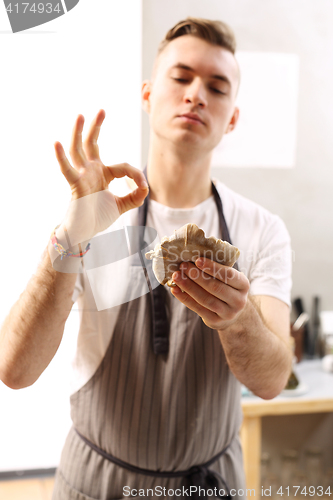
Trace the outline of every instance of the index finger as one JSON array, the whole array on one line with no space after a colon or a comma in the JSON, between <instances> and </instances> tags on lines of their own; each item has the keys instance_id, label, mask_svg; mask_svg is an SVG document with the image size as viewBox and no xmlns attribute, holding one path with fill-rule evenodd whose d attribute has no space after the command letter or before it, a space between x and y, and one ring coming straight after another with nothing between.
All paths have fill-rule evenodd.
<instances>
[{"instance_id":1,"label":"index finger","mask_svg":"<svg viewBox=\"0 0 333 500\"><path fill-rule=\"evenodd\" d=\"M109 183L115 178L119 178L127 176L134 180L138 187L142 189L147 189L148 187L145 176L141 170L132 166L127 163L123 163L115 165L106 167L109 174L107 181Z\"/></svg>"},{"instance_id":2,"label":"index finger","mask_svg":"<svg viewBox=\"0 0 333 500\"><path fill-rule=\"evenodd\" d=\"M195 264L199 269L217 279L234 288L238 290L242 290L248 288L248 280L244 274L238 271L232 267L223 265L204 257L199 257L201 258L196 259Z\"/></svg>"},{"instance_id":3,"label":"index finger","mask_svg":"<svg viewBox=\"0 0 333 500\"><path fill-rule=\"evenodd\" d=\"M111 167L107 167L111 180L108 179L108 183L115 178L120 178L126 176L134 180L138 187L138 188L133 191L125 196L121 197L116 197L118 209L121 214L131 209L139 206L143 204L144 199L148 194L148 185L146 181L145 177L142 171L126 163L122 163Z\"/></svg>"},{"instance_id":4,"label":"index finger","mask_svg":"<svg viewBox=\"0 0 333 500\"><path fill-rule=\"evenodd\" d=\"M100 159L99 154L99 148L97 143L100 132L101 126L104 120L106 115L105 111L102 108L97 114L91 125L87 136L84 143L84 148L87 155L88 159Z\"/></svg>"}]
</instances>

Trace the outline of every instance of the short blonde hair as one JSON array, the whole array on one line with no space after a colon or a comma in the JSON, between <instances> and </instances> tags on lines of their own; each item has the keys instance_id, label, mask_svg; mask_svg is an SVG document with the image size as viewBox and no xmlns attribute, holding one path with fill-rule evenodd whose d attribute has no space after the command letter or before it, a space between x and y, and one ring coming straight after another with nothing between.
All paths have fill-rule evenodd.
<instances>
[{"instance_id":1,"label":"short blonde hair","mask_svg":"<svg viewBox=\"0 0 333 500\"><path fill-rule=\"evenodd\" d=\"M191 35L202 39L214 45L217 45L224 48L234 54L236 51L236 41L234 33L230 27L222 21L216 20L217 21L199 18L189 17L184 20L179 22L172 28L168 31L158 47L158 56L171 41L178 37L186 35Z\"/></svg>"}]
</instances>

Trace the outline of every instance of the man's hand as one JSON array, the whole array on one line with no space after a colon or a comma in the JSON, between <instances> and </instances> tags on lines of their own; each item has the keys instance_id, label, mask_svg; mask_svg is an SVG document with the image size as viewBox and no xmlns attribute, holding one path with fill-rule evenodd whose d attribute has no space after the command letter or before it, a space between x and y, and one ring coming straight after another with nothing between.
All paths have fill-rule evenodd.
<instances>
[{"instance_id":1,"label":"man's hand","mask_svg":"<svg viewBox=\"0 0 333 500\"><path fill-rule=\"evenodd\" d=\"M202 319L207 326L213 329L223 330L231 325L238 320L247 303L247 298L250 286L248 280L243 273L241 273L235 269L223 265L206 258L201 258L196 260L195 265L189 262L183 262L180 267L181 271L173 274L173 279L178 286L171 289L172 293L183 303L190 309L196 312Z\"/></svg>"},{"instance_id":2,"label":"man's hand","mask_svg":"<svg viewBox=\"0 0 333 500\"><path fill-rule=\"evenodd\" d=\"M100 110L93 121L84 144L82 142L82 135L84 123L84 117L80 114L76 120L73 131L70 150L70 154L74 167L70 163L67 158L60 142L55 143L55 152L61 171L70 185L72 196L71 202L65 220L65 224L69 234L72 246L82 241L88 240L98 233L106 229L123 213L129 210L141 206L148 193L148 188L144 175L140 170L124 163L106 167L101 161L97 142L102 124L105 118L105 110ZM134 180L138 188L124 197L115 196L107 188L114 178L120 178L126 175Z\"/></svg>"},{"instance_id":3,"label":"man's hand","mask_svg":"<svg viewBox=\"0 0 333 500\"><path fill-rule=\"evenodd\" d=\"M255 394L265 399L270 399L278 395L285 386L291 371L292 355L288 340L290 334L288 305L274 297L264 296L248 297L249 282L243 274L232 268L221 265L208 259L203 259L203 265L199 264L199 258L194 265L188 262L181 264L182 271L173 274L173 279L178 285L171 289L172 294L189 308L197 313L208 327L218 330L219 337L230 369L240 382L244 384Z\"/></svg>"}]
</instances>

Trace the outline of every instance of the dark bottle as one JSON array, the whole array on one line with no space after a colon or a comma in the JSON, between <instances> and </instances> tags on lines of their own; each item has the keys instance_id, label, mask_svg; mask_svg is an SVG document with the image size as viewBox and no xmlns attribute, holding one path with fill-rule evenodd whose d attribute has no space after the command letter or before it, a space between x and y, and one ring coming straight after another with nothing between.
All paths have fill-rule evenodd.
<instances>
[{"instance_id":1,"label":"dark bottle","mask_svg":"<svg viewBox=\"0 0 333 500\"><path fill-rule=\"evenodd\" d=\"M307 322L304 326L303 347L303 351L306 356L310 356L311 349L310 340L310 335L308 323ZM303 302L301 298L296 298L294 301L294 306L298 317L299 316L305 311L303 306Z\"/></svg>"},{"instance_id":2,"label":"dark bottle","mask_svg":"<svg viewBox=\"0 0 333 500\"><path fill-rule=\"evenodd\" d=\"M323 357L324 353L324 345L321 333L320 324L320 317L319 313L320 305L320 299L317 295L313 299L312 318L311 333L311 339L312 355L314 356Z\"/></svg>"}]
</instances>

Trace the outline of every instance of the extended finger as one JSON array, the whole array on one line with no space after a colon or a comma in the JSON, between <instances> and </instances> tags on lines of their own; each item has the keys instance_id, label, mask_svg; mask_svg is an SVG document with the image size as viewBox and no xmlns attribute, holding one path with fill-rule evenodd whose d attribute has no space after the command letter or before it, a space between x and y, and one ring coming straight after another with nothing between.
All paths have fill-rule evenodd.
<instances>
[{"instance_id":1,"label":"extended finger","mask_svg":"<svg viewBox=\"0 0 333 500\"><path fill-rule=\"evenodd\" d=\"M70 149L70 155L73 161L74 166L78 167L83 166L84 162L86 161L86 157L83 149L82 142L82 134L84 123L84 119L83 115L78 115L77 119L76 119L72 134L71 144Z\"/></svg>"},{"instance_id":2,"label":"extended finger","mask_svg":"<svg viewBox=\"0 0 333 500\"><path fill-rule=\"evenodd\" d=\"M206 308L197 302L184 290L183 290L177 286L171 288L171 294L175 297L187 307L198 314L201 317L205 324L211 328L213 328L221 322L221 317L214 312Z\"/></svg>"},{"instance_id":3,"label":"extended finger","mask_svg":"<svg viewBox=\"0 0 333 500\"><path fill-rule=\"evenodd\" d=\"M71 186L78 180L79 176L78 172L71 166L66 156L63 148L60 142L56 142L54 145L56 157L60 167L62 173Z\"/></svg>"},{"instance_id":4,"label":"extended finger","mask_svg":"<svg viewBox=\"0 0 333 500\"><path fill-rule=\"evenodd\" d=\"M206 278L200 270L191 265L193 267L188 267L186 272L182 266L180 271L175 272L172 276L173 281L184 291L194 299L199 304L206 309L220 315L222 308L224 313L228 310L224 308L233 307L233 304L237 291L217 280L207 275Z\"/></svg>"},{"instance_id":5,"label":"extended finger","mask_svg":"<svg viewBox=\"0 0 333 500\"><path fill-rule=\"evenodd\" d=\"M189 262L183 262L180 267L181 272L177 272L178 280L180 280L180 286L185 288L192 297L207 308L218 313L220 308L220 303L221 301L228 305L233 310L243 309L247 296L247 290L239 290L214 277L207 274Z\"/></svg>"},{"instance_id":6,"label":"extended finger","mask_svg":"<svg viewBox=\"0 0 333 500\"><path fill-rule=\"evenodd\" d=\"M84 144L84 150L88 158L92 160L95 159L100 159L99 154L99 148L97 143L100 132L101 126L105 118L105 111L101 109L97 114L92 123L85 141Z\"/></svg>"},{"instance_id":7,"label":"extended finger","mask_svg":"<svg viewBox=\"0 0 333 500\"><path fill-rule=\"evenodd\" d=\"M232 287L238 290L249 290L249 282L244 274L231 267L220 264L207 258L199 257L201 258L196 259L195 264L199 269Z\"/></svg>"}]
</instances>

